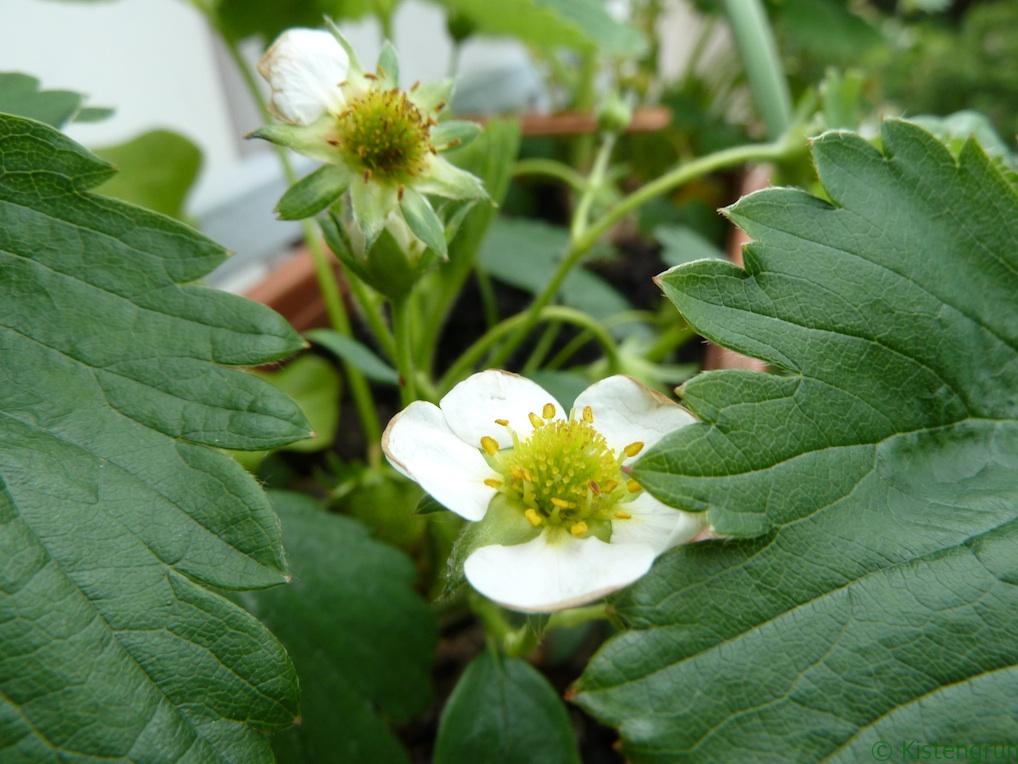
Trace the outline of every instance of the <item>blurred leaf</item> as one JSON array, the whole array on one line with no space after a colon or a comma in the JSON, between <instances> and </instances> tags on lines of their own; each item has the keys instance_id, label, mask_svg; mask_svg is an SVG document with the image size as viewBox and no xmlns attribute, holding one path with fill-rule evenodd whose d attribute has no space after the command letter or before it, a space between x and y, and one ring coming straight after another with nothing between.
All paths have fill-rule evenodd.
<instances>
[{"instance_id":1,"label":"blurred leaf","mask_svg":"<svg viewBox=\"0 0 1018 764\"><path fill-rule=\"evenodd\" d=\"M236 40L257 36L267 46L281 33L287 29L295 27L320 28L323 24L323 15L337 21L357 19L375 10L381 0L218 0L215 11L220 29L226 37Z\"/></svg>"},{"instance_id":2,"label":"blurred leaf","mask_svg":"<svg viewBox=\"0 0 1018 764\"><path fill-rule=\"evenodd\" d=\"M547 284L570 243L567 230L537 220L499 218L494 222L482 247L480 265L490 275L513 286L536 294ZM581 267L576 269L566 278L561 291L561 302L602 319L630 309L630 303L602 278Z\"/></svg>"},{"instance_id":3,"label":"blurred leaf","mask_svg":"<svg viewBox=\"0 0 1018 764\"><path fill-rule=\"evenodd\" d=\"M306 333L307 338L353 366L364 374L368 379L383 384L398 385L398 373L366 346L355 339L329 329L315 329Z\"/></svg>"},{"instance_id":4,"label":"blurred leaf","mask_svg":"<svg viewBox=\"0 0 1018 764\"><path fill-rule=\"evenodd\" d=\"M301 681L301 724L272 738L278 762L343 762L349 764L385 764L410 760L387 722L405 722L426 707L431 697L430 672L437 628L429 607L413 590L417 575L411 559L368 536L365 528L350 518L329 513L306 495L277 492L269 494L283 524L283 539L294 578L288 586L239 596L242 603L272 629L287 647Z\"/></svg>"},{"instance_id":5,"label":"blurred leaf","mask_svg":"<svg viewBox=\"0 0 1018 764\"><path fill-rule=\"evenodd\" d=\"M624 756L632 762L746 762L829 761L869 761L878 741L991 741L1009 738L1018 712L1018 586L1018 310L1018 193L973 140L955 157L929 133L909 122L887 121L882 128L882 151L850 132L830 132L813 141L813 158L830 203L793 188L772 188L743 197L727 213L754 240L745 250L745 270L718 260L681 265L663 278L666 293L693 327L720 345L764 360L785 374L723 371L702 374L684 387L682 400L702 421L665 437L634 465L642 486L670 505L707 512L718 533L754 538L689 545L662 555L650 573L614 603L632 629L606 643L580 679L578 703L622 731Z\"/></svg>"},{"instance_id":6,"label":"blurred leaf","mask_svg":"<svg viewBox=\"0 0 1018 764\"><path fill-rule=\"evenodd\" d=\"M122 144L98 149L94 152L117 168L117 174L95 189L97 193L129 202L183 220L185 200L198 175L202 161L200 149L185 136L166 130L152 130Z\"/></svg>"},{"instance_id":7,"label":"blurred leaf","mask_svg":"<svg viewBox=\"0 0 1018 764\"><path fill-rule=\"evenodd\" d=\"M659 225L654 231L654 236L662 246L661 258L668 266L674 266L700 259L725 259L724 253L714 244L703 237L689 226L673 225Z\"/></svg>"},{"instance_id":8,"label":"blurred leaf","mask_svg":"<svg viewBox=\"0 0 1018 764\"><path fill-rule=\"evenodd\" d=\"M976 139L990 156L1002 159L1013 168L1018 167L1018 157L1012 149L998 134L992 124L986 116L974 111L961 111L947 116L919 115L911 117L910 121L915 122L931 132L948 145L954 155L958 156L969 138Z\"/></svg>"},{"instance_id":9,"label":"blurred leaf","mask_svg":"<svg viewBox=\"0 0 1018 764\"><path fill-rule=\"evenodd\" d=\"M112 116L116 111L110 107L82 107L75 116L75 122L80 123L92 123L104 121Z\"/></svg>"},{"instance_id":10,"label":"blurred leaf","mask_svg":"<svg viewBox=\"0 0 1018 764\"><path fill-rule=\"evenodd\" d=\"M858 70L841 71L831 66L827 71L819 87L824 125L826 129L842 129L857 130L862 122L865 109L865 103L863 98L864 74Z\"/></svg>"},{"instance_id":11,"label":"blurred leaf","mask_svg":"<svg viewBox=\"0 0 1018 764\"><path fill-rule=\"evenodd\" d=\"M458 271L472 266L482 242L497 212L497 206L504 198L509 186L512 167L518 154L520 139L520 127L516 120L489 120L481 135L467 146L447 152L445 156L457 166L470 172L482 180L491 198L492 204L481 203L473 206L449 246L449 260Z\"/></svg>"},{"instance_id":12,"label":"blurred leaf","mask_svg":"<svg viewBox=\"0 0 1018 764\"><path fill-rule=\"evenodd\" d=\"M417 503L415 511L419 515L430 514L446 511L446 507L440 503L428 494L424 494Z\"/></svg>"},{"instance_id":13,"label":"blurred leaf","mask_svg":"<svg viewBox=\"0 0 1018 764\"><path fill-rule=\"evenodd\" d=\"M856 64L867 51L881 44L883 40L881 32L866 19L854 12L852 5L841 0L783 0L775 4L776 12L775 26L786 45L786 50L792 53L802 52L828 63Z\"/></svg>"},{"instance_id":14,"label":"blurred leaf","mask_svg":"<svg viewBox=\"0 0 1018 764\"><path fill-rule=\"evenodd\" d=\"M548 370L539 370L528 375L532 380L540 385L558 401L566 411L570 409L576 398L591 382L584 375L570 371Z\"/></svg>"},{"instance_id":15,"label":"blurred leaf","mask_svg":"<svg viewBox=\"0 0 1018 764\"><path fill-rule=\"evenodd\" d=\"M473 660L460 678L442 713L435 750L435 764L568 764L579 764L580 760L574 735L566 709L555 691L538 671L523 660L485 652Z\"/></svg>"},{"instance_id":16,"label":"blurred leaf","mask_svg":"<svg viewBox=\"0 0 1018 764\"><path fill-rule=\"evenodd\" d=\"M0 72L0 112L37 120L53 127L60 128L73 119L81 107L83 96L79 93L62 90L41 90L39 79L28 75L14 72Z\"/></svg>"},{"instance_id":17,"label":"blurred leaf","mask_svg":"<svg viewBox=\"0 0 1018 764\"><path fill-rule=\"evenodd\" d=\"M621 58L639 57L647 50L647 41L637 29L614 19L606 10L601 0L498 0L440 0L445 6L473 23L478 34L514 37L524 43L546 49L569 47L594 50L604 55Z\"/></svg>"},{"instance_id":18,"label":"blurred leaf","mask_svg":"<svg viewBox=\"0 0 1018 764\"><path fill-rule=\"evenodd\" d=\"M337 509L351 515L365 524L379 540L408 551L414 551L421 540L427 525L426 519L418 510L420 502L420 490L416 485L392 473L365 470L354 484L348 487L334 505Z\"/></svg>"},{"instance_id":19,"label":"blurred leaf","mask_svg":"<svg viewBox=\"0 0 1018 764\"><path fill-rule=\"evenodd\" d=\"M114 169L54 129L39 122L3 115L0 124L0 457L0 760L14 762L52 761L57 757L82 761L264 761L271 756L264 733L290 725L296 712L297 680L282 647L263 626L217 591L274 586L285 581L285 564L276 516L256 481L214 447L263 448L281 445L308 435L307 421L291 401L267 384L230 366L273 362L300 349L300 338L279 315L241 297L193 285L226 259L224 250L186 225L92 192Z\"/></svg>"}]
</instances>

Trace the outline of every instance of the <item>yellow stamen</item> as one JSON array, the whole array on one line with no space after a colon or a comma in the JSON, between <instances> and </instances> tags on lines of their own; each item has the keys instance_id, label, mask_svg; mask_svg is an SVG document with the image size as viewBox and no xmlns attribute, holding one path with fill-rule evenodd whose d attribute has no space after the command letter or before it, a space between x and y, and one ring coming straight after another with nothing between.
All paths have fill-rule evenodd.
<instances>
[{"instance_id":1,"label":"yellow stamen","mask_svg":"<svg viewBox=\"0 0 1018 764\"><path fill-rule=\"evenodd\" d=\"M635 493L641 491L641 486L636 480L632 479L627 482L627 490L631 493Z\"/></svg>"},{"instance_id":2,"label":"yellow stamen","mask_svg":"<svg viewBox=\"0 0 1018 764\"><path fill-rule=\"evenodd\" d=\"M497 424L504 427L508 426L509 422L507 419L499 418L494 420L496 424Z\"/></svg>"},{"instance_id":3,"label":"yellow stamen","mask_svg":"<svg viewBox=\"0 0 1018 764\"><path fill-rule=\"evenodd\" d=\"M619 511L614 514L614 518L621 520L627 520L632 518L632 516L629 512Z\"/></svg>"},{"instance_id":4,"label":"yellow stamen","mask_svg":"<svg viewBox=\"0 0 1018 764\"><path fill-rule=\"evenodd\" d=\"M577 505L575 503L556 497L552 497L550 500L553 505L561 509L566 509L573 508Z\"/></svg>"},{"instance_id":5,"label":"yellow stamen","mask_svg":"<svg viewBox=\"0 0 1018 764\"><path fill-rule=\"evenodd\" d=\"M570 532L573 536L578 538L583 536L587 533L588 529L588 525L583 521L579 521L570 527Z\"/></svg>"},{"instance_id":6,"label":"yellow stamen","mask_svg":"<svg viewBox=\"0 0 1018 764\"><path fill-rule=\"evenodd\" d=\"M612 493L618 486L618 482L615 480L609 480L603 484L602 489L605 493Z\"/></svg>"},{"instance_id":7,"label":"yellow stamen","mask_svg":"<svg viewBox=\"0 0 1018 764\"><path fill-rule=\"evenodd\" d=\"M556 413L554 404L550 403L546 403L543 407L542 414L545 419L550 420L554 418Z\"/></svg>"},{"instance_id":8,"label":"yellow stamen","mask_svg":"<svg viewBox=\"0 0 1018 764\"><path fill-rule=\"evenodd\" d=\"M489 436L482 436L480 443L484 451L490 455L496 454L499 450L499 444L495 439Z\"/></svg>"},{"instance_id":9,"label":"yellow stamen","mask_svg":"<svg viewBox=\"0 0 1018 764\"><path fill-rule=\"evenodd\" d=\"M535 527L541 525L544 521L542 517L538 514L536 510L532 508L528 508L524 513L525 518Z\"/></svg>"},{"instance_id":10,"label":"yellow stamen","mask_svg":"<svg viewBox=\"0 0 1018 764\"><path fill-rule=\"evenodd\" d=\"M533 412L529 412L528 416L531 423L535 429L540 427L544 424L543 420L539 417Z\"/></svg>"},{"instance_id":11,"label":"yellow stamen","mask_svg":"<svg viewBox=\"0 0 1018 764\"><path fill-rule=\"evenodd\" d=\"M587 405L582 409L582 415L583 421L589 424L593 423L594 419L593 412L591 406Z\"/></svg>"},{"instance_id":12,"label":"yellow stamen","mask_svg":"<svg viewBox=\"0 0 1018 764\"><path fill-rule=\"evenodd\" d=\"M627 457L631 457L635 456L644 448L644 443L639 441L628 444L626 447L625 445L624 451Z\"/></svg>"},{"instance_id":13,"label":"yellow stamen","mask_svg":"<svg viewBox=\"0 0 1018 764\"><path fill-rule=\"evenodd\" d=\"M503 484L501 480L499 480L492 478L488 478L483 481L486 486L496 489L500 488Z\"/></svg>"}]
</instances>

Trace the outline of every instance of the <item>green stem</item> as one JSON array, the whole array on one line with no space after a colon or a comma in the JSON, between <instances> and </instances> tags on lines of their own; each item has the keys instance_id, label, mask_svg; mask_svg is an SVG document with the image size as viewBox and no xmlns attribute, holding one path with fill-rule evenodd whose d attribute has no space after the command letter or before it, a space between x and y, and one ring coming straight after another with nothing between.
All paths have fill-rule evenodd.
<instances>
[{"instance_id":1,"label":"green stem","mask_svg":"<svg viewBox=\"0 0 1018 764\"><path fill-rule=\"evenodd\" d=\"M588 182L586 178L567 164L555 160L543 158L530 158L517 161L512 170L512 177L519 177L533 175L550 177L562 181L576 190L581 192L586 189Z\"/></svg>"},{"instance_id":2,"label":"green stem","mask_svg":"<svg viewBox=\"0 0 1018 764\"><path fill-rule=\"evenodd\" d=\"M475 268L475 277L482 301L486 325L489 328L497 324L500 319L496 294L490 278L487 273L480 268Z\"/></svg>"},{"instance_id":3,"label":"green stem","mask_svg":"<svg viewBox=\"0 0 1018 764\"><path fill-rule=\"evenodd\" d=\"M347 270L346 278L357 304L361 307L363 316L383 351L390 360L394 359L396 355L396 347L393 335L386 323L376 294L362 281L353 273Z\"/></svg>"},{"instance_id":4,"label":"green stem","mask_svg":"<svg viewBox=\"0 0 1018 764\"><path fill-rule=\"evenodd\" d=\"M311 220L302 220L301 224L305 242L314 262L316 275L330 323L335 330L347 336L352 336L351 328L338 284L327 253L321 242L316 226ZM368 463L375 467L381 464L381 453L380 449L381 427L370 388L361 372L350 364L343 362L344 373L361 422L368 449L367 454ZM216 30L240 73L251 96L254 100L263 119L270 122L271 117L254 74L235 43L223 33L217 24L214 14L210 10L206 15L212 27ZM286 149L280 146L274 146L285 178L290 185L296 182L297 177Z\"/></svg>"},{"instance_id":5,"label":"green stem","mask_svg":"<svg viewBox=\"0 0 1018 764\"><path fill-rule=\"evenodd\" d=\"M684 344L696 334L684 321L679 321L668 326L666 330L660 333L653 344L643 354L645 359L655 363L663 360L674 350Z\"/></svg>"},{"instance_id":6,"label":"green stem","mask_svg":"<svg viewBox=\"0 0 1018 764\"><path fill-rule=\"evenodd\" d=\"M404 407L417 400L416 387L416 374L413 361L412 312L410 297L406 296L392 301L393 322L396 350L396 361L402 401Z\"/></svg>"},{"instance_id":7,"label":"green stem","mask_svg":"<svg viewBox=\"0 0 1018 764\"><path fill-rule=\"evenodd\" d=\"M544 360L561 330L561 323L549 323L544 332L536 344L530 356L522 368L521 373L525 376L532 374L538 369Z\"/></svg>"},{"instance_id":8,"label":"green stem","mask_svg":"<svg viewBox=\"0 0 1018 764\"><path fill-rule=\"evenodd\" d=\"M490 362L493 367L502 366L522 342L540 319L542 312L558 292L571 270L599 239L628 214L650 200L686 183L717 170L752 162L780 160L801 149L801 141L786 136L780 140L763 144L752 144L729 148L682 164L633 192L618 202L571 243L569 250L542 291L531 304L517 330L492 356Z\"/></svg>"},{"instance_id":9,"label":"green stem","mask_svg":"<svg viewBox=\"0 0 1018 764\"><path fill-rule=\"evenodd\" d=\"M767 128L768 138L775 139L787 130L792 120L791 98L769 22L761 0L724 0L724 5L735 43L741 57L754 103Z\"/></svg>"},{"instance_id":10,"label":"green stem","mask_svg":"<svg viewBox=\"0 0 1018 764\"><path fill-rule=\"evenodd\" d=\"M591 334L587 331L582 331L577 334L552 357L546 365L545 368L552 371L557 370L565 363L589 341L592 339Z\"/></svg>"},{"instance_id":11,"label":"green stem","mask_svg":"<svg viewBox=\"0 0 1018 764\"><path fill-rule=\"evenodd\" d=\"M500 339L522 326L529 318L529 312L523 312L503 320L475 341L449 368L438 383L438 393L444 394L467 374ZM537 320L558 321L573 324L589 331L604 349L610 369L617 370L620 362L618 347L612 337L597 320L580 311L563 306L545 306L538 313Z\"/></svg>"},{"instance_id":12,"label":"green stem","mask_svg":"<svg viewBox=\"0 0 1018 764\"><path fill-rule=\"evenodd\" d=\"M596 52L592 51L583 54L581 64L580 77L574 99L574 108L582 112L592 111L595 104L596 94L596 82L599 57ZM595 136L591 134L584 134L576 137L573 147L571 159L574 167L586 169L594 146Z\"/></svg>"},{"instance_id":13,"label":"green stem","mask_svg":"<svg viewBox=\"0 0 1018 764\"><path fill-rule=\"evenodd\" d=\"M574 213L571 225L571 237L573 241L579 239L587 227L590 210L596 195L601 189L604 183L611 155L616 139L615 134L606 134L597 156L585 189Z\"/></svg>"}]
</instances>

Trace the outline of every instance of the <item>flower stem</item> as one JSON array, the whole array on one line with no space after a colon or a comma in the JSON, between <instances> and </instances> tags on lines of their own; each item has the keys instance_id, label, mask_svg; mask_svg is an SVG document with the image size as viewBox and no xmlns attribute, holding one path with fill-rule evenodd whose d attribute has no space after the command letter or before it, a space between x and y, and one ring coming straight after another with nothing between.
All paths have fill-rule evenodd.
<instances>
[{"instance_id":1,"label":"flower stem","mask_svg":"<svg viewBox=\"0 0 1018 764\"><path fill-rule=\"evenodd\" d=\"M396 350L396 361L402 401L404 407L417 400L415 372L413 360L412 315L410 297L408 295L392 301L392 320L394 331Z\"/></svg>"},{"instance_id":2,"label":"flower stem","mask_svg":"<svg viewBox=\"0 0 1018 764\"><path fill-rule=\"evenodd\" d=\"M471 345L447 370L437 385L439 395L445 393L465 376L493 345L503 337L517 329L529 319L529 312L523 312L505 319L489 330ZM537 320L560 321L578 326L588 331L603 347L611 371L618 370L620 361L618 348L613 338L597 320L580 311L563 306L545 306L538 313Z\"/></svg>"},{"instance_id":3,"label":"flower stem","mask_svg":"<svg viewBox=\"0 0 1018 764\"><path fill-rule=\"evenodd\" d=\"M335 330L347 336L353 335L336 277L315 225L312 221L305 219L301 223L305 243L314 261L316 276L330 323ZM361 372L350 364L343 362L344 372L362 425L367 448L368 463L375 467L381 465L381 453L380 449L381 427L370 388ZM250 94L264 120L269 121L271 117L254 74L235 42L225 35L219 27L213 11L207 11L206 15L212 28L216 30L240 73ZM290 185L296 182L297 177L286 149L280 146L274 146L284 175Z\"/></svg>"},{"instance_id":4,"label":"flower stem","mask_svg":"<svg viewBox=\"0 0 1018 764\"><path fill-rule=\"evenodd\" d=\"M621 200L587 228L575 239L553 275L525 313L514 334L493 354L490 363L494 368L503 365L522 342L540 319L543 311L558 292L571 270L599 239L628 214L650 200L713 171L751 162L780 160L800 150L804 144L787 133L782 139L770 143L745 145L722 150L682 164L633 192Z\"/></svg>"},{"instance_id":5,"label":"flower stem","mask_svg":"<svg viewBox=\"0 0 1018 764\"><path fill-rule=\"evenodd\" d=\"M603 185L616 138L614 134L610 133L605 135L584 190L573 216L571 227L571 238L573 242L579 239L587 228L590 209L593 203L595 195L600 191Z\"/></svg>"},{"instance_id":6,"label":"flower stem","mask_svg":"<svg viewBox=\"0 0 1018 764\"><path fill-rule=\"evenodd\" d=\"M735 44L740 54L754 103L767 128L768 137L775 139L786 131L792 120L791 98L767 15L761 0L724 0L724 5Z\"/></svg>"},{"instance_id":7,"label":"flower stem","mask_svg":"<svg viewBox=\"0 0 1018 764\"><path fill-rule=\"evenodd\" d=\"M518 177L536 175L558 179L578 191L584 191L588 184L587 179L581 174L565 163L550 159L540 158L530 158L517 161L512 170L512 177Z\"/></svg>"}]
</instances>

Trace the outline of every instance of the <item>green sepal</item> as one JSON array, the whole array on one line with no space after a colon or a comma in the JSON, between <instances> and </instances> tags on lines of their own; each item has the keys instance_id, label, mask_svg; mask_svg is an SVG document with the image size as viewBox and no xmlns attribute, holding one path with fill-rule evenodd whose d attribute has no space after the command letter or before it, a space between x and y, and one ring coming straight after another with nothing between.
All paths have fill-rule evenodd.
<instances>
[{"instance_id":1,"label":"green sepal","mask_svg":"<svg viewBox=\"0 0 1018 764\"><path fill-rule=\"evenodd\" d=\"M438 151L465 146L472 142L482 131L482 127L478 123L464 120L450 120L441 123L432 128L430 136L433 144Z\"/></svg>"},{"instance_id":2,"label":"green sepal","mask_svg":"<svg viewBox=\"0 0 1018 764\"><path fill-rule=\"evenodd\" d=\"M343 264L348 267L364 282L391 300L405 296L424 272L435 262L435 256L427 257L428 249L424 256L411 260L387 230L383 230L365 256L355 254L342 229L342 224L334 213L321 220L321 225L326 242Z\"/></svg>"},{"instance_id":3,"label":"green sepal","mask_svg":"<svg viewBox=\"0 0 1018 764\"><path fill-rule=\"evenodd\" d=\"M299 220L311 217L330 205L344 193L349 186L352 173L343 165L324 165L302 179L287 190L276 205L276 212L281 220Z\"/></svg>"},{"instance_id":4,"label":"green sepal","mask_svg":"<svg viewBox=\"0 0 1018 764\"><path fill-rule=\"evenodd\" d=\"M429 495L425 494L421 498L415 508L415 514L422 515L449 511L446 507Z\"/></svg>"},{"instance_id":5,"label":"green sepal","mask_svg":"<svg viewBox=\"0 0 1018 764\"><path fill-rule=\"evenodd\" d=\"M409 93L410 99L418 109L428 113L440 111L450 102L453 93L454 83L452 79L443 80L420 85Z\"/></svg>"},{"instance_id":6,"label":"green sepal","mask_svg":"<svg viewBox=\"0 0 1018 764\"><path fill-rule=\"evenodd\" d=\"M369 251L384 228L388 214L398 205L397 192L395 188L365 179L360 176L354 176L350 182L351 206L354 219L363 236L363 252Z\"/></svg>"},{"instance_id":7,"label":"green sepal","mask_svg":"<svg viewBox=\"0 0 1018 764\"><path fill-rule=\"evenodd\" d=\"M347 55L349 62L349 73L356 75L363 74L363 68L355 51L349 42L332 19L326 15L324 18L325 24L328 30L336 39Z\"/></svg>"},{"instance_id":8,"label":"green sepal","mask_svg":"<svg viewBox=\"0 0 1018 764\"><path fill-rule=\"evenodd\" d=\"M537 537L543 529L532 525L525 517L523 508L516 506L500 492L492 500L484 516L480 521L467 524L454 544L447 562L445 593L449 593L464 583L465 577L463 568L468 557L479 548L492 545L500 545L511 546L525 543Z\"/></svg>"},{"instance_id":9,"label":"green sepal","mask_svg":"<svg viewBox=\"0 0 1018 764\"><path fill-rule=\"evenodd\" d=\"M470 173L457 167L441 156L432 156L427 170L415 183L415 188L421 193L459 200L466 199L490 199L482 181Z\"/></svg>"},{"instance_id":10,"label":"green sepal","mask_svg":"<svg viewBox=\"0 0 1018 764\"><path fill-rule=\"evenodd\" d=\"M443 223L428 200L422 195L410 188L406 188L400 204L405 219L412 233L443 259L448 259L448 250Z\"/></svg>"},{"instance_id":11,"label":"green sepal","mask_svg":"<svg viewBox=\"0 0 1018 764\"><path fill-rule=\"evenodd\" d=\"M296 125L277 123L266 125L250 133L245 137L262 139L293 150L319 161L330 163L337 163L341 161L341 156L335 145L337 138L335 134L335 122L330 116L324 116L311 125Z\"/></svg>"},{"instance_id":12,"label":"green sepal","mask_svg":"<svg viewBox=\"0 0 1018 764\"><path fill-rule=\"evenodd\" d=\"M394 88L399 86L399 68L398 55L396 50L390 41L386 40L379 55L376 67L384 85L389 88Z\"/></svg>"}]
</instances>

